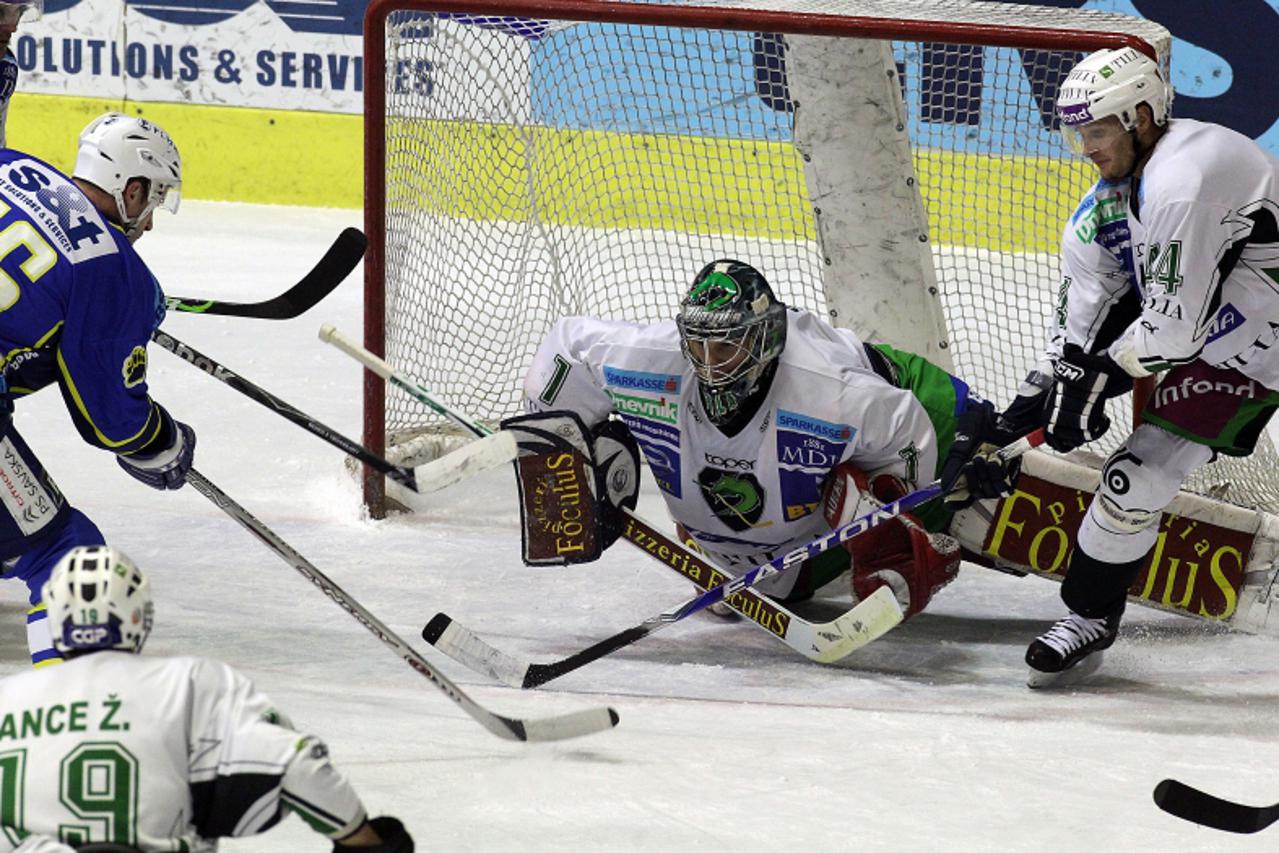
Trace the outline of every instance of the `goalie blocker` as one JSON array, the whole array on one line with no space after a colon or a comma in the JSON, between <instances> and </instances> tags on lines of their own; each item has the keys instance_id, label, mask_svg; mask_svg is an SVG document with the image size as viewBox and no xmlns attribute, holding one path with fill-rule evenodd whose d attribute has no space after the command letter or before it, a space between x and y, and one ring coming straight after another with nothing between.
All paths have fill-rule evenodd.
<instances>
[{"instance_id":1,"label":"goalie blocker","mask_svg":"<svg viewBox=\"0 0 1279 853\"><path fill-rule=\"evenodd\" d=\"M519 454L514 463L519 491L524 563L535 566L566 565L593 561L621 535L625 519L622 509L635 509L640 482L638 447L621 421L604 421L589 431L575 412L555 410L507 418L501 428L515 437Z\"/></svg>"}]
</instances>

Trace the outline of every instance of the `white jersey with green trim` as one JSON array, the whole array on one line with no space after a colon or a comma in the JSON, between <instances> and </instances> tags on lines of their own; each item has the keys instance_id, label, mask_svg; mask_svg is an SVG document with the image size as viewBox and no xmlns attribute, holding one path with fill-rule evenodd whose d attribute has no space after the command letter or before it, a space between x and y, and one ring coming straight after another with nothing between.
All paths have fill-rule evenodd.
<instances>
[{"instance_id":1,"label":"white jersey with green trim","mask_svg":"<svg viewBox=\"0 0 1279 853\"><path fill-rule=\"evenodd\" d=\"M1279 389L1279 229L1279 161L1246 136L1219 125L1176 118L1161 137L1130 194L1127 213L1135 268L1143 299L1141 316L1108 348L1111 355L1130 372L1151 372L1199 359L1215 367L1232 368L1270 388Z\"/></svg>"},{"instance_id":2,"label":"white jersey with green trim","mask_svg":"<svg viewBox=\"0 0 1279 853\"><path fill-rule=\"evenodd\" d=\"M1132 319L1132 311L1138 295L1131 250L1131 238L1128 223L1128 181L1103 181L1098 181L1085 195L1066 224L1062 238L1060 286L1046 353L1050 362L1060 356L1066 343L1074 344L1090 353L1113 342Z\"/></svg>"},{"instance_id":3,"label":"white jersey with green trim","mask_svg":"<svg viewBox=\"0 0 1279 853\"><path fill-rule=\"evenodd\" d=\"M293 730L246 678L224 664L195 657L147 657L105 650L84 655L60 665L25 672L0 681L0 851L13 851L27 836L58 838L73 846L89 842L115 842L148 851L215 851L217 837L251 835L273 825L283 807L296 812L320 832L339 838L361 825L366 813L348 782L329 762L323 743Z\"/></svg>"},{"instance_id":4,"label":"white jersey with green trim","mask_svg":"<svg viewBox=\"0 0 1279 853\"><path fill-rule=\"evenodd\" d=\"M809 312L789 311L786 344L769 391L753 417L735 435L727 436L706 417L693 373L681 353L679 335L673 320L647 326L574 316L557 322L537 352L524 382L528 403L533 410L569 409L593 426L616 412L639 444L671 514L720 565L737 574L812 540L829 530L820 510L821 488L830 470L848 460L870 474L890 473L905 479L912 488L931 480L937 464L937 438L925 410L912 393L894 386L874 372L859 339L851 331L833 328ZM792 571L759 584L761 591L784 596L797 579Z\"/></svg>"}]
</instances>

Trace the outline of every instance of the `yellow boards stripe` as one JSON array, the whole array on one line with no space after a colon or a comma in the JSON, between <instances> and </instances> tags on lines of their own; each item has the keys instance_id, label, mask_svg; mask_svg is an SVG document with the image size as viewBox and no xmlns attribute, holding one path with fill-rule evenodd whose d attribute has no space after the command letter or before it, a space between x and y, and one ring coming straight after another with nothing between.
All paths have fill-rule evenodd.
<instances>
[{"instance_id":1,"label":"yellow boards stripe","mask_svg":"<svg viewBox=\"0 0 1279 853\"><path fill-rule=\"evenodd\" d=\"M732 233L774 240L814 241L815 230L801 158L789 142L563 129L401 117L388 123L388 160L404 159L408 167L388 187L388 207L424 208L443 215L468 219L547 222L571 226ZM73 167L77 134L91 118L109 109L122 109L156 120L176 138L184 160L184 196L190 198L323 207L360 207L363 203L362 115L195 105L128 102L18 93L14 98L8 123L10 146L41 156L67 172ZM936 244L1005 251L1056 252L1066 219L1092 178L1087 162L922 150L914 158L929 215L930 239Z\"/></svg>"}]
</instances>

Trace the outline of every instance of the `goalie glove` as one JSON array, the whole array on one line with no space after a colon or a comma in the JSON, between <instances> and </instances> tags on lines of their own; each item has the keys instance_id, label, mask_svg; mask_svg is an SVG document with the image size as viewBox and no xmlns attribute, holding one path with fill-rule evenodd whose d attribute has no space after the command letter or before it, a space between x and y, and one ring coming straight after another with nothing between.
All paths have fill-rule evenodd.
<instances>
[{"instance_id":1,"label":"goalie glove","mask_svg":"<svg viewBox=\"0 0 1279 853\"><path fill-rule=\"evenodd\" d=\"M902 513L892 520L845 541L843 545L852 558L850 575L852 599L856 604L883 586L889 586L900 603L906 620L923 610L935 593L957 577L960 560L959 543L951 537L926 531L915 515ZM898 478L885 474L871 478L851 463L842 463L831 472L823 499L823 514L833 530L882 505L905 495L910 489Z\"/></svg>"},{"instance_id":2,"label":"goalie glove","mask_svg":"<svg viewBox=\"0 0 1279 853\"><path fill-rule=\"evenodd\" d=\"M524 562L528 565L563 565L593 561L620 536L625 519L624 509L634 508L639 489L638 448L623 423L606 421L589 433L576 413L567 411L550 411L513 417L502 422L502 428L514 434L519 452L515 465L520 496Z\"/></svg>"},{"instance_id":3,"label":"goalie glove","mask_svg":"<svg viewBox=\"0 0 1279 853\"><path fill-rule=\"evenodd\" d=\"M601 550L610 547L621 534L626 519L625 510L633 510L637 503L640 481L638 446L625 424L619 420L605 420L592 430L593 455L601 499L598 504L601 533Z\"/></svg>"}]
</instances>

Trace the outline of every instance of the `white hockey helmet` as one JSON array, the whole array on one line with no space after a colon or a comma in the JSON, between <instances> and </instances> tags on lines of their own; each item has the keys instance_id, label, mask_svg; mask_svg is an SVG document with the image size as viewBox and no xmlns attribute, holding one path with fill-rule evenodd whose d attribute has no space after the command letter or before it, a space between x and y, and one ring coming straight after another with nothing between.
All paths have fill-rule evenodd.
<instances>
[{"instance_id":1,"label":"white hockey helmet","mask_svg":"<svg viewBox=\"0 0 1279 853\"><path fill-rule=\"evenodd\" d=\"M141 651L153 625L153 603L148 579L122 551L108 546L82 546L71 549L55 566L41 593L47 612L54 647L62 654L109 649L117 649L136 653Z\"/></svg>"},{"instance_id":2,"label":"white hockey helmet","mask_svg":"<svg viewBox=\"0 0 1279 853\"><path fill-rule=\"evenodd\" d=\"M1155 61L1134 47L1096 51L1074 66L1061 86L1056 106L1063 133L1072 148L1079 149L1077 128L1113 116L1117 116L1125 132L1133 130L1137 122L1137 106L1142 103L1149 105L1155 125L1164 125L1169 117L1174 90L1165 81Z\"/></svg>"},{"instance_id":3,"label":"white hockey helmet","mask_svg":"<svg viewBox=\"0 0 1279 853\"><path fill-rule=\"evenodd\" d=\"M39 20L43 14L43 0L0 0L0 18L6 23L15 24L20 23L29 23Z\"/></svg>"},{"instance_id":4,"label":"white hockey helmet","mask_svg":"<svg viewBox=\"0 0 1279 853\"><path fill-rule=\"evenodd\" d=\"M171 137L159 126L143 118L112 112L93 119L80 134L78 152L73 177L90 183L112 196L115 200L120 222L131 240L140 235L148 218L157 207L163 207L173 213L178 211L182 176L181 157ZM135 217L127 217L124 192L129 180L140 178L149 183L145 208Z\"/></svg>"}]
</instances>

